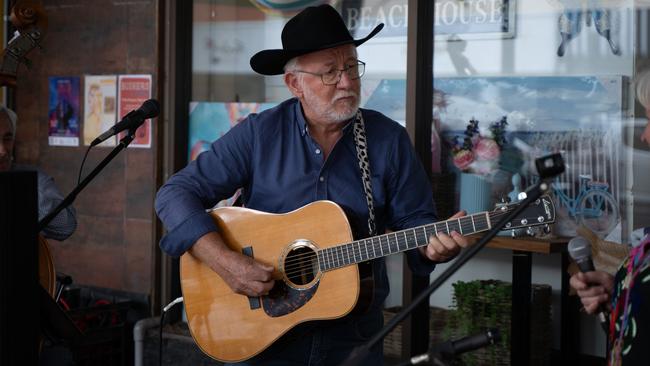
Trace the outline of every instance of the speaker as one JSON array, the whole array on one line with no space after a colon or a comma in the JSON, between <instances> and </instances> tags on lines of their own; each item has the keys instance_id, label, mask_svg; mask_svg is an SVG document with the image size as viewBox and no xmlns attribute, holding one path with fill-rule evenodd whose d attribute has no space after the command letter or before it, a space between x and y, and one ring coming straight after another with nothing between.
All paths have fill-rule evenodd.
<instances>
[{"instance_id":1,"label":"speaker","mask_svg":"<svg viewBox=\"0 0 650 366\"><path fill-rule=\"evenodd\" d=\"M38 253L37 230L38 217L37 172L15 172L0 172L0 365L15 365L19 364L38 365L40 324L38 268ZM23 336L17 337L20 332Z\"/></svg>"}]
</instances>

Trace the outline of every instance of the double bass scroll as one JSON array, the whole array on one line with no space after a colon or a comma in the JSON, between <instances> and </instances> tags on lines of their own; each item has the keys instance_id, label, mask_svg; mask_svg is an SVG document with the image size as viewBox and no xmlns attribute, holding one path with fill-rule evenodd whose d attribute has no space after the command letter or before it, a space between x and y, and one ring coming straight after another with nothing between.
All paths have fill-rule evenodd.
<instances>
[{"instance_id":1,"label":"double bass scroll","mask_svg":"<svg viewBox=\"0 0 650 366\"><path fill-rule=\"evenodd\" d=\"M43 6L40 1L26 0L18 0L11 9L10 20L16 29L15 36L8 42L7 47L3 50L0 65L0 86L16 87L16 77L19 65L22 63L29 67L31 62L26 58L27 54L37 47L41 48L40 43L44 36L47 25L47 18Z\"/></svg>"}]
</instances>

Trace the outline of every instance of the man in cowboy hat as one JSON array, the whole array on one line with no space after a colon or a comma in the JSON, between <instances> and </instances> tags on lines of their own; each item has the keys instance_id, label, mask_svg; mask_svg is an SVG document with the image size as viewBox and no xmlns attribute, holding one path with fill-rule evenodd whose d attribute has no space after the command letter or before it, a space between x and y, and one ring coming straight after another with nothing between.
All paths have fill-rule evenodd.
<instances>
[{"instance_id":1,"label":"man in cowboy hat","mask_svg":"<svg viewBox=\"0 0 650 366\"><path fill-rule=\"evenodd\" d=\"M255 297L268 294L274 285L273 267L231 250L224 243L213 220L204 210L241 189L245 207L272 213L287 213L316 200L331 200L346 208L359 221L357 238L393 230L401 230L435 222L436 218L430 183L403 127L378 112L359 108L360 82L366 64L357 59L356 48L380 31L384 24L378 26L365 38L354 40L337 11L328 5L307 8L288 21L282 32L282 49L260 51L251 58L252 69L263 75L284 75L284 82L294 97L269 110L248 116L185 168L170 178L157 194L156 211L169 231L161 241L161 248L170 255L178 256L188 251L217 273L236 293ZM243 363L253 365L338 365L352 352L382 328L382 307L389 290L384 258L370 261L375 280L373 301L367 311L348 315L338 320L305 323L294 328L261 354ZM437 262L444 262L454 257L468 242L462 235L453 232L430 237L421 247L406 252L410 268L421 276L428 276ZM381 365L383 357L380 343L361 364Z\"/></svg>"}]
</instances>

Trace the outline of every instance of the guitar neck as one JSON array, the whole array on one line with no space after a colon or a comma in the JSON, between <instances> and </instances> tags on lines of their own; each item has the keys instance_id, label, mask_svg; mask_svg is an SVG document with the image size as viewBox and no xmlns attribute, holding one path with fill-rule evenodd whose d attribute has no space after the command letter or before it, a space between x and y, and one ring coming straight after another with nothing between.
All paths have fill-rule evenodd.
<instances>
[{"instance_id":1,"label":"guitar neck","mask_svg":"<svg viewBox=\"0 0 650 366\"><path fill-rule=\"evenodd\" d=\"M318 263L322 271L327 271L409 250L427 245L430 237L440 233L448 234L455 231L463 235L468 235L489 230L492 226L491 222L493 213L487 212L481 212L475 214L430 224L359 240L329 248L318 250Z\"/></svg>"}]
</instances>

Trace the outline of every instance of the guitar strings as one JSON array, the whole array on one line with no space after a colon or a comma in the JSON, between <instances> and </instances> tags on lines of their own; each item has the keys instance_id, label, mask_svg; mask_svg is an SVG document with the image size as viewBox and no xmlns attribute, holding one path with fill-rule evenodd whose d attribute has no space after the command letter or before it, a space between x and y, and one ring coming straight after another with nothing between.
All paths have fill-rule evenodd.
<instances>
[{"instance_id":1,"label":"guitar strings","mask_svg":"<svg viewBox=\"0 0 650 366\"><path fill-rule=\"evenodd\" d=\"M339 245L335 247L325 248L318 250L321 251L333 248L341 248L341 251L346 251L342 247L349 245L359 244L364 241L370 240L372 244L377 245L372 241L379 240L379 246L384 249L384 243L379 238L386 237L386 238L390 235L394 235L401 232L396 232L387 234L383 234L372 238L363 239L344 244ZM490 212L491 219L498 219L507 212ZM301 261L303 256L312 255L313 252L309 252L307 253L299 254L292 257L295 261ZM414 230L422 229L427 226L432 226L438 223L420 226L415 228L407 229L404 231L416 231ZM398 245L404 243L405 239L400 238L396 237ZM387 238L386 245L387 249L390 249L390 243ZM291 263L291 260L289 260L284 263ZM447 234L447 232L443 231Z\"/></svg>"},{"instance_id":2,"label":"guitar strings","mask_svg":"<svg viewBox=\"0 0 650 366\"><path fill-rule=\"evenodd\" d=\"M344 265L348 265L353 263L357 263L356 260L351 262L349 257L350 251L343 248L344 246L358 244L363 241L371 240L372 245L375 239L364 239L344 244L334 247L320 249L319 252L333 248L339 252L331 253L337 257L333 261L340 262L344 262ZM315 252L309 252L296 255L285 262L285 268L289 268L292 264L296 264L300 265L300 262L305 261L305 256L316 256ZM388 238L385 244L379 239L380 250L384 253L393 254L390 249L391 247ZM491 212L490 215L491 219L498 219L508 212L504 211L502 212ZM408 244L407 240L402 238L396 237L396 243L398 247L404 244L404 245ZM431 226L440 223L434 223L406 230L415 230L423 228L426 226ZM388 233L374 238L386 237L389 235L393 235L396 233ZM347 263L345 258L343 257L339 260L338 255L346 255L348 256ZM328 259L324 259L329 262L333 262Z\"/></svg>"},{"instance_id":3,"label":"guitar strings","mask_svg":"<svg viewBox=\"0 0 650 366\"><path fill-rule=\"evenodd\" d=\"M315 262L319 262L317 253L330 248L326 248L315 252L302 253L294 256L285 262L285 268L284 272L286 276L290 278L295 275L302 275L307 270L311 271L315 266ZM356 241L338 246L332 248L341 248L340 253L331 253L337 257L333 260L325 259L330 264L334 262L340 263L343 265L337 265L328 269L333 269L342 267L363 261L364 260L357 261L353 252L350 258L350 250L345 251L342 247L346 245L352 245L368 239L364 239L362 240ZM496 212L490 212L489 215L491 219L499 219L509 211ZM396 236L397 247L399 248L400 244L407 246L408 240L400 238ZM387 251L381 251L384 253L392 254L390 250L390 244L387 240ZM414 228L408 230L413 230L440 223L435 223ZM379 244L382 249L384 246L380 239ZM394 234L394 233L377 236L379 237ZM347 253L347 262L343 255ZM340 261L338 255L341 255ZM396 254L399 250L395 252Z\"/></svg>"}]
</instances>

